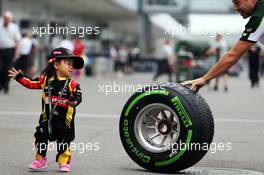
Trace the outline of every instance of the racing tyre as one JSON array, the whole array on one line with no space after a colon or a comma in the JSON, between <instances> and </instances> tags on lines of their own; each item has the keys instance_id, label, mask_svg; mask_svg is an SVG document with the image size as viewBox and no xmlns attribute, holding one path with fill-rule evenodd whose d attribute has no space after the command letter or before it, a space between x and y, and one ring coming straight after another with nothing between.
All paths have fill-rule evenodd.
<instances>
[{"instance_id":1,"label":"racing tyre","mask_svg":"<svg viewBox=\"0 0 264 175\"><path fill-rule=\"evenodd\" d=\"M172 173L177 172L192 166L202 159L209 149L213 139L214 131L214 123L212 113L209 107L205 101L200 95L177 83L160 83L162 84L153 85L135 93L128 100L124 107L120 118L119 129L121 141L123 146L130 158L142 167L153 172L166 173Z\"/></svg>"}]
</instances>

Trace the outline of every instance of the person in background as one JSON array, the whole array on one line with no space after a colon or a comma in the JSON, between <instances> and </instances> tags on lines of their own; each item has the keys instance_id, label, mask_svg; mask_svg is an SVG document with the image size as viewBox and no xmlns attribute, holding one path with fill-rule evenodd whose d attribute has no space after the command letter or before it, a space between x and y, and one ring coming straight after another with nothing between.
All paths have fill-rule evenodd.
<instances>
[{"instance_id":1,"label":"person in background","mask_svg":"<svg viewBox=\"0 0 264 175\"><path fill-rule=\"evenodd\" d=\"M213 54L216 56L216 61L218 61L218 59L222 57L227 51L228 50L226 41L223 39L222 35L218 34L216 34L215 41L216 41L214 46L210 48L209 48L207 53L208 55ZM224 89L226 91L228 91L228 77L227 73L228 72L224 73L222 77L223 77ZM214 90L216 91L218 90L219 78L221 77L217 77L215 80Z\"/></svg>"},{"instance_id":2,"label":"person in background","mask_svg":"<svg viewBox=\"0 0 264 175\"><path fill-rule=\"evenodd\" d=\"M123 71L119 73L123 73L121 74L126 73L127 73L127 69L128 55L128 50L126 46L124 44L123 47L122 45L118 51L119 62L122 70Z\"/></svg>"},{"instance_id":3,"label":"person in background","mask_svg":"<svg viewBox=\"0 0 264 175\"><path fill-rule=\"evenodd\" d=\"M109 66L108 68L112 74L113 71L116 71L116 63L118 59L118 53L116 48L113 43L112 45L111 43L109 50L109 54L110 58L108 64Z\"/></svg>"},{"instance_id":4,"label":"person in background","mask_svg":"<svg viewBox=\"0 0 264 175\"><path fill-rule=\"evenodd\" d=\"M19 52L19 42L21 38L21 36L18 28L16 24L12 23L13 16L11 12L5 12L4 15L3 19L3 23L0 24L0 92L3 88L5 94L9 93L9 80L8 73L7 73L11 66L13 61L17 60L20 57Z\"/></svg>"},{"instance_id":5,"label":"person in background","mask_svg":"<svg viewBox=\"0 0 264 175\"><path fill-rule=\"evenodd\" d=\"M159 76L163 74L167 74L168 75L168 79L171 83L172 79L172 72L170 64L170 60L174 60L171 58L174 57L173 49L171 45L169 40L166 40L164 44L161 47L158 52L158 62L157 60L158 65L156 74L154 75L153 80L156 81Z\"/></svg>"},{"instance_id":6,"label":"person in background","mask_svg":"<svg viewBox=\"0 0 264 175\"><path fill-rule=\"evenodd\" d=\"M133 59L132 48L128 48L127 64L127 73L133 73L134 72L133 63Z\"/></svg>"},{"instance_id":7,"label":"person in background","mask_svg":"<svg viewBox=\"0 0 264 175\"><path fill-rule=\"evenodd\" d=\"M22 38L20 42L20 57L16 62L16 69L21 69L25 75L29 75L30 54L31 54L33 44L32 40L27 32L25 32L22 34Z\"/></svg>"},{"instance_id":8,"label":"person in background","mask_svg":"<svg viewBox=\"0 0 264 175\"><path fill-rule=\"evenodd\" d=\"M253 45L248 51L248 56L249 72L249 78L251 82L251 86L252 88L257 87L259 87L259 76L260 60L260 55L261 49L257 45Z\"/></svg>"},{"instance_id":9,"label":"person in background","mask_svg":"<svg viewBox=\"0 0 264 175\"><path fill-rule=\"evenodd\" d=\"M264 78L264 58L263 51L260 58L261 63L260 64L260 72L261 78Z\"/></svg>"},{"instance_id":10,"label":"person in background","mask_svg":"<svg viewBox=\"0 0 264 175\"><path fill-rule=\"evenodd\" d=\"M79 36L77 36L74 41L73 48L73 54L78 56L82 56L85 55L85 45L83 41L81 40ZM80 80L81 74L81 70L79 69L74 69L73 72L73 78L77 80L78 81Z\"/></svg>"},{"instance_id":11,"label":"person in background","mask_svg":"<svg viewBox=\"0 0 264 175\"><path fill-rule=\"evenodd\" d=\"M39 58L41 50L42 50L41 44L38 38L37 39L37 35L33 35L31 39L32 39L32 47L29 60L28 75L33 75L36 71L37 73L38 66L35 66L35 60L37 60L38 64L42 64L40 62L40 58ZM39 67L41 67L40 65Z\"/></svg>"},{"instance_id":12,"label":"person in background","mask_svg":"<svg viewBox=\"0 0 264 175\"><path fill-rule=\"evenodd\" d=\"M67 49L71 51L75 50L74 49L74 44L73 43L70 39L69 40L65 34L64 36L63 34L62 39L58 44L59 47L62 47Z\"/></svg>"}]
</instances>

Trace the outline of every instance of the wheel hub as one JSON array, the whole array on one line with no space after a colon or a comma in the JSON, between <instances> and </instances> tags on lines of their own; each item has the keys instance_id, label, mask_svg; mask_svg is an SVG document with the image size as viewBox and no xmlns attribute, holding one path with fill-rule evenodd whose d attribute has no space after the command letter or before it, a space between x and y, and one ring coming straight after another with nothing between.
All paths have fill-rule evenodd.
<instances>
[{"instance_id":1,"label":"wheel hub","mask_svg":"<svg viewBox=\"0 0 264 175\"><path fill-rule=\"evenodd\" d=\"M171 132L172 126L170 122L166 120L162 120L164 121L159 122L158 127L159 132L164 135L167 135Z\"/></svg>"},{"instance_id":2,"label":"wheel hub","mask_svg":"<svg viewBox=\"0 0 264 175\"><path fill-rule=\"evenodd\" d=\"M134 128L136 138L141 145L147 150L152 152L159 153L167 151L168 146L174 143L176 143L180 134L180 125L179 118L175 112L168 106L164 104L159 103L155 103L146 106L142 109L141 109L136 118Z\"/></svg>"}]
</instances>

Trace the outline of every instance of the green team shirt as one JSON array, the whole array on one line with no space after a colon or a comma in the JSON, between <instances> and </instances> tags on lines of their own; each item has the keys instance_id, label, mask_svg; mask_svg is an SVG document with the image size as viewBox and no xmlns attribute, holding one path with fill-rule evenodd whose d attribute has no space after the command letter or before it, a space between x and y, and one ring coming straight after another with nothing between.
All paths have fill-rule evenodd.
<instances>
[{"instance_id":1,"label":"green team shirt","mask_svg":"<svg viewBox=\"0 0 264 175\"><path fill-rule=\"evenodd\" d=\"M258 0L256 5L250 18L248 23L246 24L245 29L240 40L255 43L259 41L260 43L264 44L264 0Z\"/></svg>"}]
</instances>

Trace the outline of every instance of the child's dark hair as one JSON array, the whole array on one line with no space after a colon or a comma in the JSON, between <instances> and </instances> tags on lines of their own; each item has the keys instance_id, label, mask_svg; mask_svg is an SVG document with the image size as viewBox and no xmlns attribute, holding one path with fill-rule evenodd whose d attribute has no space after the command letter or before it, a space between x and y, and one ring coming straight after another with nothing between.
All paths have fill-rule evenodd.
<instances>
[{"instance_id":1,"label":"child's dark hair","mask_svg":"<svg viewBox=\"0 0 264 175\"><path fill-rule=\"evenodd\" d=\"M56 72L54 67L53 64L54 63L52 63L48 64L48 65L41 73L41 75L47 76L47 78L49 78L53 76L56 76Z\"/></svg>"},{"instance_id":2,"label":"child's dark hair","mask_svg":"<svg viewBox=\"0 0 264 175\"><path fill-rule=\"evenodd\" d=\"M51 62L47 64L49 65L41 72L41 75L47 76L47 78L49 78L53 76L55 76L55 78L57 77L55 68L54 67L54 63L56 62L60 62L62 60L72 59L70 58L62 58L58 60L57 61L54 57L53 59L55 60L50 59Z\"/></svg>"}]
</instances>

